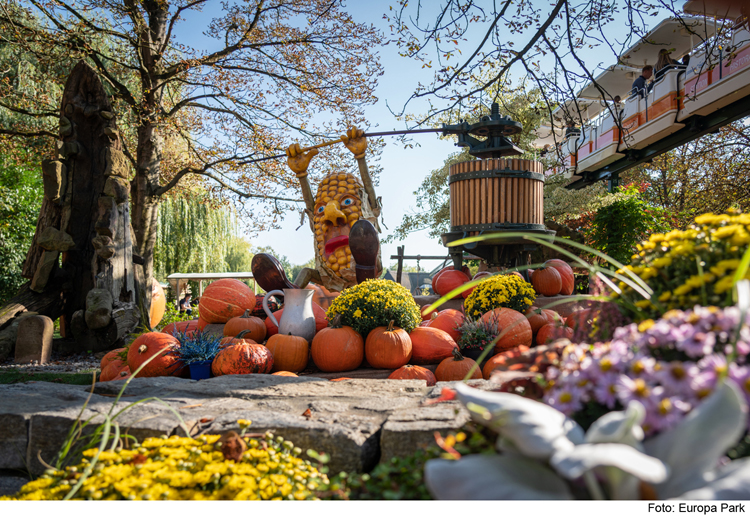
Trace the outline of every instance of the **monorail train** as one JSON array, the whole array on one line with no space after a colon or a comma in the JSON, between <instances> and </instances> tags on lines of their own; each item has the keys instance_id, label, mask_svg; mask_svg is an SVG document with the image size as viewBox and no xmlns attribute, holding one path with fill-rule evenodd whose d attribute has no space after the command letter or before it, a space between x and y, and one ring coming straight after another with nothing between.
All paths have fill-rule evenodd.
<instances>
[{"instance_id":1,"label":"monorail train","mask_svg":"<svg viewBox=\"0 0 750 529\"><path fill-rule=\"evenodd\" d=\"M584 174L601 169L622 158L631 150L643 149L683 128L692 116L706 116L750 95L750 6L731 7L732 2L692 0L685 4L683 11L697 16L665 19L638 42L619 57L619 63L607 69L576 95L576 99L558 107L553 113L553 124L544 125L537 130L536 147L555 147L546 155L556 162L552 174L566 173L572 183L582 179ZM635 79L640 77L643 65L654 65L661 49L669 49L672 59L685 59L653 72L653 83L645 90L631 88ZM574 125L576 121L583 124L580 128Z\"/></svg>"}]
</instances>

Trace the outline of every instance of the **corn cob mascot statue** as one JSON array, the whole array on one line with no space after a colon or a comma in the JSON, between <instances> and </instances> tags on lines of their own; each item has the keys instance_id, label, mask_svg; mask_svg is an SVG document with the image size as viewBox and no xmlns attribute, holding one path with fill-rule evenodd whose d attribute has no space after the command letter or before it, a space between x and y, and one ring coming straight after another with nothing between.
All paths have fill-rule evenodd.
<instances>
[{"instance_id":1,"label":"corn cob mascot statue","mask_svg":"<svg viewBox=\"0 0 750 529\"><path fill-rule=\"evenodd\" d=\"M267 253L254 255L252 266L253 275L260 286L267 291L286 288L303 288L311 281L323 286L330 291L339 292L364 280L378 277L382 270L378 233L380 229L377 219L380 209L365 159L367 141L362 130L353 127L340 139L357 160L361 180L350 173L338 172L327 175L314 195L307 178L307 170L311 161L319 152L317 148L303 150L299 144L292 144L286 151L288 164L300 181L310 227L314 234L315 258L315 269L305 268L299 274L295 285L289 281L277 260Z\"/></svg>"}]
</instances>

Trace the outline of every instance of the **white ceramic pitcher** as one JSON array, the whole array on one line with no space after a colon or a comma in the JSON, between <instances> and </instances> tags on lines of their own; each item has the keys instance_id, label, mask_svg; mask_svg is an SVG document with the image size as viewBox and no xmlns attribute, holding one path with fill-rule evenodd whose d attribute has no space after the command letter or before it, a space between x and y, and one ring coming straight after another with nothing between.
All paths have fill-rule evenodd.
<instances>
[{"instance_id":1,"label":"white ceramic pitcher","mask_svg":"<svg viewBox=\"0 0 750 529\"><path fill-rule=\"evenodd\" d=\"M299 336L311 343L316 331L315 319L312 306L314 291L309 289L284 289L282 290L273 290L265 294L262 304L263 309L270 319L279 329L279 334ZM268 298L273 295L280 295L284 297L283 313L279 323L268 307Z\"/></svg>"}]
</instances>

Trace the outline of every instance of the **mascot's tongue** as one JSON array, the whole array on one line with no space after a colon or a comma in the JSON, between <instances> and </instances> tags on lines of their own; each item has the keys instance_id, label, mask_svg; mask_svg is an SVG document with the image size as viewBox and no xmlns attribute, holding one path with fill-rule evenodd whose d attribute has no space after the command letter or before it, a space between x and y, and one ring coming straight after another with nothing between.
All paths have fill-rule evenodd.
<instances>
[{"instance_id":1,"label":"mascot's tongue","mask_svg":"<svg viewBox=\"0 0 750 529\"><path fill-rule=\"evenodd\" d=\"M349 235L342 235L333 238L326 242L325 247L325 252L327 256L335 252L336 249L345 246L349 244Z\"/></svg>"}]
</instances>

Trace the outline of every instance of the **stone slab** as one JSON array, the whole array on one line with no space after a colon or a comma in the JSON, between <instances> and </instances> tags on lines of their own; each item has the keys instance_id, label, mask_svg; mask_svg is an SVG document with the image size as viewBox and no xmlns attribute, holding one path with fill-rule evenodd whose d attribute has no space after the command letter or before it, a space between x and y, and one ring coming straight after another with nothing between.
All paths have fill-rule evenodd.
<instances>
[{"instance_id":1,"label":"stone slab","mask_svg":"<svg viewBox=\"0 0 750 529\"><path fill-rule=\"evenodd\" d=\"M54 322L48 316L38 315L26 317L19 322L15 347L15 362L18 364L23 364L35 362L39 364L48 363L50 359L52 350L52 342L54 330Z\"/></svg>"},{"instance_id":2,"label":"stone slab","mask_svg":"<svg viewBox=\"0 0 750 529\"><path fill-rule=\"evenodd\" d=\"M114 412L147 398L153 399L122 412L117 419L121 431L140 439L150 436L179 434L218 433L237 429L237 419L252 420L250 431L261 433L268 430L289 440L304 450L311 448L331 455L330 472L371 470L377 462L411 454L418 448L434 445L434 431L443 433L460 428L468 419L468 413L456 402L446 402L426 407L420 406L425 400L437 397L446 383L428 388L423 381L354 379L341 382L334 382L308 377L283 377L256 374L219 377L198 381L167 377L134 379L126 388ZM124 385L124 380L96 384L94 394L89 395L90 387L38 382L0 386L0 470L29 467L33 473L41 473L45 468L39 459L52 463L65 438L78 419L83 403L90 398L81 418L90 421L87 432L103 423L105 414L111 410L116 396ZM486 390L497 386L486 381L476 381L471 384Z\"/></svg>"}]
</instances>

